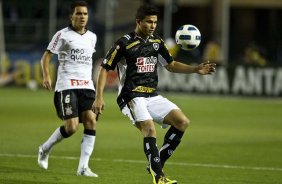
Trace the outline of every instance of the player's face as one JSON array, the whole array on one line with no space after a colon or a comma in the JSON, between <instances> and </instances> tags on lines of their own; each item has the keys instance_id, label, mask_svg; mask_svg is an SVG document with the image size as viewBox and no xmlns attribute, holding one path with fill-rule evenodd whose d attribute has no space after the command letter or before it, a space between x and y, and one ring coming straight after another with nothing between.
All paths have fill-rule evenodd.
<instances>
[{"instance_id":1,"label":"player's face","mask_svg":"<svg viewBox=\"0 0 282 184\"><path fill-rule=\"evenodd\" d=\"M139 34L146 37L149 36L151 36L154 32L156 28L157 24L157 16L155 15L149 15L151 16L147 16L142 20L137 22L137 27L138 25L137 29L138 33Z\"/></svg>"},{"instance_id":2,"label":"player's face","mask_svg":"<svg viewBox=\"0 0 282 184\"><path fill-rule=\"evenodd\" d=\"M70 19L71 19L72 26L76 29L80 30L85 28L86 25L88 21L88 11L87 7L81 6L77 6L79 7L76 7Z\"/></svg>"}]
</instances>

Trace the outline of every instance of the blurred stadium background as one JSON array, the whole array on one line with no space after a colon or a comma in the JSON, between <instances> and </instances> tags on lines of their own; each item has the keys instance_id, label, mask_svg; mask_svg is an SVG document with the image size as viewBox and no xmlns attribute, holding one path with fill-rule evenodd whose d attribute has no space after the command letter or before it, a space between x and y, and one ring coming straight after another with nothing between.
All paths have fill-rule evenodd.
<instances>
[{"instance_id":1,"label":"blurred stadium background","mask_svg":"<svg viewBox=\"0 0 282 184\"><path fill-rule=\"evenodd\" d=\"M135 24L135 11L141 3L148 2L156 4L161 11L157 33L163 36L175 58L188 63L198 63L207 59L219 63L218 73L211 79L198 78L194 79L184 77L180 75L175 76L161 71L162 78L171 78L160 82L160 90L166 90L190 92L256 96L269 96L276 97L282 95L282 75L281 71L282 59L282 23L280 19L282 15L282 1L278 0L152 0L88 0L90 11L89 29L93 30L98 36L97 52L94 58L97 64L115 39L134 28ZM53 34L58 30L68 25L68 6L71 0L45 0L41 1L31 0L27 2L18 0L1 0L0 27L0 72L0 86L13 85L23 86L41 84L41 78L39 61ZM199 28L202 34L202 42L196 50L190 52L182 51L175 45L174 36L177 29L184 24L194 24ZM109 85L115 86L115 74ZM53 66L53 77L55 78L55 66ZM172 87L171 80L177 81ZM181 85L185 81L188 85Z\"/></svg>"},{"instance_id":2,"label":"blurred stadium background","mask_svg":"<svg viewBox=\"0 0 282 184\"><path fill-rule=\"evenodd\" d=\"M282 0L108 0L88 0L90 11L88 28L98 34L98 43L94 66L94 75L103 56L114 40L135 27L135 11L142 2L155 3L161 11L157 33L163 37L175 58L190 64L198 63L208 59L219 64L214 76L172 74L159 67L159 91L179 105L192 121L192 125L175 156L169 162L166 171L181 183L206 184L247 184L251 183L278 184L282 182L282 148L282 118L281 114L282 104ZM67 8L71 0L0 0L0 168L0 183L7 184L19 183L23 184L38 183L54 184L61 183L93 183L93 180L86 178L78 178L74 175L79 154L80 132L54 149L50 170L43 172L36 165L38 145L47 138L60 123L55 115L52 99L53 94L41 88L42 78L40 68L40 59L54 33L69 24ZM100 176L94 183L127 183L142 184L151 182L151 177L143 174L146 164L138 131L129 126L130 122L120 113L115 102L116 92L111 92L117 86L117 74L112 72L108 80L106 98L107 107L99 123L99 136L92 162ZM192 24L198 27L202 35L202 42L197 49L189 52L180 50L174 43L174 34L182 24ZM56 57L51 65L52 77L56 78ZM160 138L166 131L158 130Z\"/></svg>"}]
</instances>

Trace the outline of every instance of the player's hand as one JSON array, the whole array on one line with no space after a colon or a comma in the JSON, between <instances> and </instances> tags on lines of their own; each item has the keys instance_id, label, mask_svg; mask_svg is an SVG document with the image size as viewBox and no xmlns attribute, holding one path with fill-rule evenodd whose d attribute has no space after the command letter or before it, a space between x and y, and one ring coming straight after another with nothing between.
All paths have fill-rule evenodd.
<instances>
[{"instance_id":1,"label":"player's hand","mask_svg":"<svg viewBox=\"0 0 282 184\"><path fill-rule=\"evenodd\" d=\"M46 77L44 77L43 80L43 87L49 90L50 92L52 89L52 82L50 76Z\"/></svg>"},{"instance_id":2,"label":"player's hand","mask_svg":"<svg viewBox=\"0 0 282 184\"><path fill-rule=\"evenodd\" d=\"M212 74L212 73L216 72L216 64L214 63L210 63L208 60L207 62L201 63L201 64L197 66L197 72L200 74L204 75L208 74Z\"/></svg>"},{"instance_id":3,"label":"player's hand","mask_svg":"<svg viewBox=\"0 0 282 184\"><path fill-rule=\"evenodd\" d=\"M92 111L96 114L96 120L98 120L100 114L102 114L102 112L104 109L105 104L103 99L101 98L96 98L94 102L92 107Z\"/></svg>"}]
</instances>

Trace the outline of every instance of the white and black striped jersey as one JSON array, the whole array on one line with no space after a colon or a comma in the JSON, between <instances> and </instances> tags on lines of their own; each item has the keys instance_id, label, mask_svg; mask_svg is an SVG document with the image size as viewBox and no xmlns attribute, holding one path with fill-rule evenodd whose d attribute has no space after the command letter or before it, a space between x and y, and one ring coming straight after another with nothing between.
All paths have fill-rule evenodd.
<instances>
[{"instance_id":1,"label":"white and black striped jersey","mask_svg":"<svg viewBox=\"0 0 282 184\"><path fill-rule=\"evenodd\" d=\"M96 52L95 47L97 40L97 36L92 32L88 30L83 34L80 34L73 30L72 27L66 27L55 34L52 39L48 46L47 50L54 54L57 54L58 56L59 65L57 73L57 79L55 89L55 91L60 91L68 89L90 89L95 90L92 78L92 55Z\"/></svg>"},{"instance_id":2,"label":"white and black striped jersey","mask_svg":"<svg viewBox=\"0 0 282 184\"><path fill-rule=\"evenodd\" d=\"M134 31L130 33L125 35L116 41L112 47L107 53L101 66L108 70L114 70L117 66L120 84L119 87L119 93L117 101L121 109L122 107L134 97L145 97L156 96L157 94L158 77L157 70L158 63L165 66L173 61L173 59L170 54L163 40L157 35L153 35L149 37L145 40L138 36Z\"/></svg>"}]
</instances>

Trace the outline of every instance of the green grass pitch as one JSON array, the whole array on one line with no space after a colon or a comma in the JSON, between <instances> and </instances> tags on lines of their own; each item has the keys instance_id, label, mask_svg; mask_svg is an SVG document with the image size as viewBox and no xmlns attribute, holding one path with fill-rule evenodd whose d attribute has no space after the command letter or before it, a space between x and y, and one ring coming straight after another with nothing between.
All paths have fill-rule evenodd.
<instances>
[{"instance_id":1,"label":"green grass pitch","mask_svg":"<svg viewBox=\"0 0 282 184\"><path fill-rule=\"evenodd\" d=\"M138 130L132 126L129 120L121 114L115 101L116 92L107 92L105 96L106 108L98 123L95 150L89 165L94 171L99 174L99 178L88 178L76 176L76 172L80 150L81 135L83 130L82 125L75 135L55 146L49 160L49 168L46 172L37 166L37 153L39 144L46 140L53 131L62 123L56 116L53 104L53 93L45 90L31 91L26 89L10 88L0 88L0 184L7 184L103 184L107 183L120 184L152 184L152 177L144 170L147 164L143 149L143 139ZM164 170L170 178L175 179L181 184L277 184L282 183L282 99L246 98L186 95L185 94L163 94L178 105L185 113L191 121L191 125L183 138L182 142L172 157L167 163ZM158 127L158 145L161 146L165 131Z\"/></svg>"}]
</instances>

